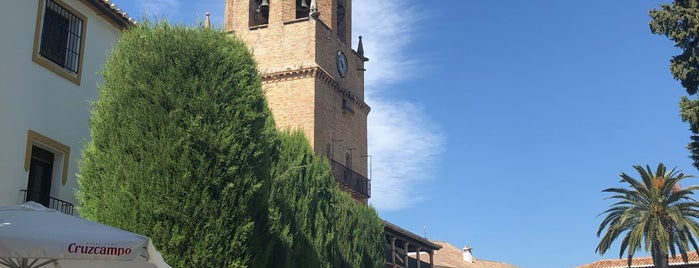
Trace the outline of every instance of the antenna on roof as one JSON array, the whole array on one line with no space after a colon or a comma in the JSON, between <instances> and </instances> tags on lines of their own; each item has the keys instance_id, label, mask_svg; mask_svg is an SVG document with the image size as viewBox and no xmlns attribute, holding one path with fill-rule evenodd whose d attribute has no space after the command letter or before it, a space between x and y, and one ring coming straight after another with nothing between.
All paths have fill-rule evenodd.
<instances>
[{"instance_id":1,"label":"antenna on roof","mask_svg":"<svg viewBox=\"0 0 699 268\"><path fill-rule=\"evenodd\" d=\"M423 227L424 231L424 238L427 239L427 230L426 226Z\"/></svg>"}]
</instances>

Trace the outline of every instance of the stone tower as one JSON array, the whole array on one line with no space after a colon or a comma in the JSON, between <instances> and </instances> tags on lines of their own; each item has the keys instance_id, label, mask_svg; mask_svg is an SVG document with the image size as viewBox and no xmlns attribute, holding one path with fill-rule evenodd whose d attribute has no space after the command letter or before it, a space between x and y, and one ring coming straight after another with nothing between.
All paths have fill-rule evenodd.
<instances>
[{"instance_id":1,"label":"stone tower","mask_svg":"<svg viewBox=\"0 0 699 268\"><path fill-rule=\"evenodd\" d=\"M279 129L302 129L317 154L325 156L329 159L335 176L342 188L351 193L358 202L366 203L370 195L370 182L367 178L367 118L370 108L364 101L364 64L368 59L364 57L360 38L357 50L353 50L351 42L352 9L351 0L226 0L225 29L243 40L253 51L261 75L264 91Z\"/></svg>"}]
</instances>

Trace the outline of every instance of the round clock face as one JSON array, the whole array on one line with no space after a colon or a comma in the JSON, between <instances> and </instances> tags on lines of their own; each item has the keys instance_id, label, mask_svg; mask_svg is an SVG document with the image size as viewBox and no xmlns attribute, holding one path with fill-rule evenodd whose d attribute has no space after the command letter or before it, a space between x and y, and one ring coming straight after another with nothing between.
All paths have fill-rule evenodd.
<instances>
[{"instance_id":1,"label":"round clock face","mask_svg":"<svg viewBox=\"0 0 699 268\"><path fill-rule=\"evenodd\" d=\"M341 77L345 77L349 70L348 63L347 59L345 55L342 51L339 51L336 57L338 71Z\"/></svg>"}]
</instances>

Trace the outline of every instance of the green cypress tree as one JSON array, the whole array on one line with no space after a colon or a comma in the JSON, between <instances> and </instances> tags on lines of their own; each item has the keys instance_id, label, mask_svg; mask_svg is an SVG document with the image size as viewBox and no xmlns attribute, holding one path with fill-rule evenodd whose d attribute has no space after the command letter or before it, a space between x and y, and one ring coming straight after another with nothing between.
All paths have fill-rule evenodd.
<instances>
[{"instance_id":1,"label":"green cypress tree","mask_svg":"<svg viewBox=\"0 0 699 268\"><path fill-rule=\"evenodd\" d=\"M273 177L270 195L270 233L274 237L268 245L266 254L257 267L322 267L320 253L313 247L311 239L312 225L316 218L326 222L325 215L316 211L329 201L329 194L325 197L317 195L322 188L329 192L332 186L332 181L327 179L326 170L322 167L322 162L315 158L303 134L296 132L294 134L280 133L279 157L273 168ZM325 230L320 230L321 235Z\"/></svg>"},{"instance_id":2,"label":"green cypress tree","mask_svg":"<svg viewBox=\"0 0 699 268\"><path fill-rule=\"evenodd\" d=\"M674 78L680 81L682 85L690 96L692 95L696 96L699 85L699 1L695 0L676 0L669 4L663 4L660 9L650 11L651 22L650 23L651 33L663 35L675 42L675 47L679 48L682 52L671 59L670 64L670 70ZM683 121L689 123L692 134L688 146L694 166L699 168L699 101L695 98L682 97L680 104L680 114Z\"/></svg>"},{"instance_id":3,"label":"green cypress tree","mask_svg":"<svg viewBox=\"0 0 699 268\"><path fill-rule=\"evenodd\" d=\"M271 216L270 225L274 238L269 240L268 247L260 267L382 267L384 263L383 249L384 243L383 225L375 210L368 206L356 204L350 195L339 189L335 181L328 160L314 154L307 140L301 132L281 133L280 155L273 169L273 179L270 195Z\"/></svg>"},{"instance_id":4,"label":"green cypress tree","mask_svg":"<svg viewBox=\"0 0 699 268\"><path fill-rule=\"evenodd\" d=\"M337 201L337 206L350 209L339 209L339 211L347 211L339 215L340 219L335 227L337 228L336 244L340 249L341 257L343 266L335 265L331 265L331 267L385 267L385 261L384 249L385 245L384 226L375 210L368 206L356 204L349 195L345 195L342 199Z\"/></svg>"},{"instance_id":5,"label":"green cypress tree","mask_svg":"<svg viewBox=\"0 0 699 268\"><path fill-rule=\"evenodd\" d=\"M245 267L255 262L261 243L259 237L267 233L268 205L271 168L276 152L277 137L271 114L263 97L260 80L251 54L242 42L216 31L158 23L153 25L146 22L126 30L103 69L104 83L99 86L99 100L95 102L91 123L91 139L83 150L78 179L80 187L78 194L81 215L89 219L150 236L168 263L175 267Z\"/></svg>"}]
</instances>

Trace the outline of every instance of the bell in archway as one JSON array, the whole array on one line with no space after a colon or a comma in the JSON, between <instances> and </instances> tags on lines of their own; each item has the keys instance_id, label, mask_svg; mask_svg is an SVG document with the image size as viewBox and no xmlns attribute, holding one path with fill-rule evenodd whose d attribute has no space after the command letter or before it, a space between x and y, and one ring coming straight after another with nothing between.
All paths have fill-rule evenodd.
<instances>
[{"instance_id":1,"label":"bell in archway","mask_svg":"<svg viewBox=\"0 0 699 268\"><path fill-rule=\"evenodd\" d=\"M307 2L307 0L301 0L300 6L299 4L297 7L297 11L301 11L304 12L309 11L309 6Z\"/></svg>"},{"instance_id":2,"label":"bell in archway","mask_svg":"<svg viewBox=\"0 0 699 268\"><path fill-rule=\"evenodd\" d=\"M262 0L260 5L258 6L257 11L257 12L268 11L269 9L269 0Z\"/></svg>"}]
</instances>

